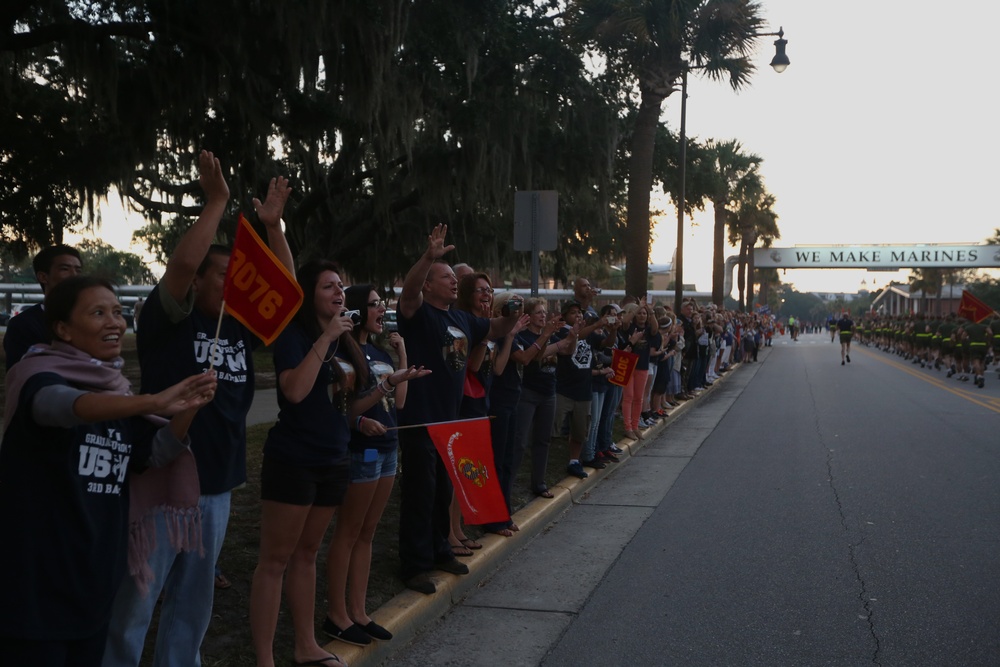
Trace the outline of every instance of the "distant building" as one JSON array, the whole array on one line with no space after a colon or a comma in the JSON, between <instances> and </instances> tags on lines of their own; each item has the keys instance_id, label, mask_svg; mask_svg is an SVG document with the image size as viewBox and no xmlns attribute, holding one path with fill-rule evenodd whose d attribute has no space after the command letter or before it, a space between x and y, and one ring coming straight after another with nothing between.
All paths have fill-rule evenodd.
<instances>
[{"instance_id":1,"label":"distant building","mask_svg":"<svg viewBox=\"0 0 1000 667\"><path fill-rule=\"evenodd\" d=\"M903 315L920 313L930 315L944 315L957 312L962 293L966 286L955 284L943 286L940 295L921 291L912 291L909 285L898 283L890 283L878 293L871 304L871 310L876 313L888 315Z\"/></svg>"}]
</instances>

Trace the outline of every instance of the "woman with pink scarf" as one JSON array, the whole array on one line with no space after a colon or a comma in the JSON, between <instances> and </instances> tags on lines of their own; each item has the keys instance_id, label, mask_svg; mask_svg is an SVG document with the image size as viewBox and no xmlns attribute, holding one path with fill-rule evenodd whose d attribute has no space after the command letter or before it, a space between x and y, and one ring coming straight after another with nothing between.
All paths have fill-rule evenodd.
<instances>
[{"instance_id":1,"label":"woman with pink scarf","mask_svg":"<svg viewBox=\"0 0 1000 667\"><path fill-rule=\"evenodd\" d=\"M0 533L5 537L0 556L0 590L4 590L4 603L0 608L0 665L101 665L113 598L129 563L139 563L146 545L129 540L129 472L177 463L194 474L194 510L179 510L178 528L196 524L197 475L186 440L187 429L197 410L213 398L216 384L214 372L193 376L156 395L132 395L122 371L121 346L126 324L112 286L99 278L82 276L64 280L46 296L45 315L53 335L53 345L36 345L7 373L4 433L0 453ZM142 415L172 416L171 421ZM137 522L133 536L142 536ZM178 535L178 544L190 542ZM142 574L138 564L132 572Z\"/></svg>"}]
</instances>

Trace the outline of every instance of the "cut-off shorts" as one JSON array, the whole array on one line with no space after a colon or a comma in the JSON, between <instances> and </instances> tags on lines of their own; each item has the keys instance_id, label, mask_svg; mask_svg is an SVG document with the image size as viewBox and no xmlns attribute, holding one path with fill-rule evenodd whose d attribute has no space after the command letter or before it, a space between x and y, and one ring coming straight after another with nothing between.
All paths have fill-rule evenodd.
<instances>
[{"instance_id":1,"label":"cut-off shorts","mask_svg":"<svg viewBox=\"0 0 1000 667\"><path fill-rule=\"evenodd\" d=\"M363 452L350 451L350 483L363 483L376 481L381 478L394 476L397 470L398 450L393 449L389 451L367 450L376 452L374 457L370 455L366 456Z\"/></svg>"}]
</instances>

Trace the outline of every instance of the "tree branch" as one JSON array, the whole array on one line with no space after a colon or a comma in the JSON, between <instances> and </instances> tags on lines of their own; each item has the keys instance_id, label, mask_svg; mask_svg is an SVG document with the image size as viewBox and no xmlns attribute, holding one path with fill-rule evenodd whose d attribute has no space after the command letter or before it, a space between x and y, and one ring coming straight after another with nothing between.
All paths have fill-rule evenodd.
<instances>
[{"instance_id":1,"label":"tree branch","mask_svg":"<svg viewBox=\"0 0 1000 667\"><path fill-rule=\"evenodd\" d=\"M154 23L128 23L118 22L93 25L78 19L65 23L61 23L44 26L26 33L11 33L0 35L0 51L18 52L35 48L47 44L71 39L86 38L96 40L112 36L130 37L148 42L150 34L158 28Z\"/></svg>"}]
</instances>

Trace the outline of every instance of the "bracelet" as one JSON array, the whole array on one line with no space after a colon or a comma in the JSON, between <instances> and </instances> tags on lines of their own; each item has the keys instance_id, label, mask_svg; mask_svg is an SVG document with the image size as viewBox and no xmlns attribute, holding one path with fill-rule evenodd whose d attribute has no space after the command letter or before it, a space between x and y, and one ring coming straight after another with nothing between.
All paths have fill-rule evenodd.
<instances>
[{"instance_id":1,"label":"bracelet","mask_svg":"<svg viewBox=\"0 0 1000 667\"><path fill-rule=\"evenodd\" d=\"M541 352L542 351L542 347L538 345L537 341L532 343L532 347L534 347L540 351Z\"/></svg>"},{"instance_id":2,"label":"bracelet","mask_svg":"<svg viewBox=\"0 0 1000 667\"><path fill-rule=\"evenodd\" d=\"M385 380L385 381L393 391L398 386L392 383L391 382L391 376L387 376Z\"/></svg>"},{"instance_id":3,"label":"bracelet","mask_svg":"<svg viewBox=\"0 0 1000 667\"><path fill-rule=\"evenodd\" d=\"M361 415L357 417L355 425L355 430L360 431L361 429L361 425L363 421L366 418L362 415Z\"/></svg>"},{"instance_id":4,"label":"bracelet","mask_svg":"<svg viewBox=\"0 0 1000 667\"><path fill-rule=\"evenodd\" d=\"M394 394L395 390L393 386L389 384L387 380L383 380L383 382L379 384L378 388L380 389L385 396L390 396Z\"/></svg>"}]
</instances>

